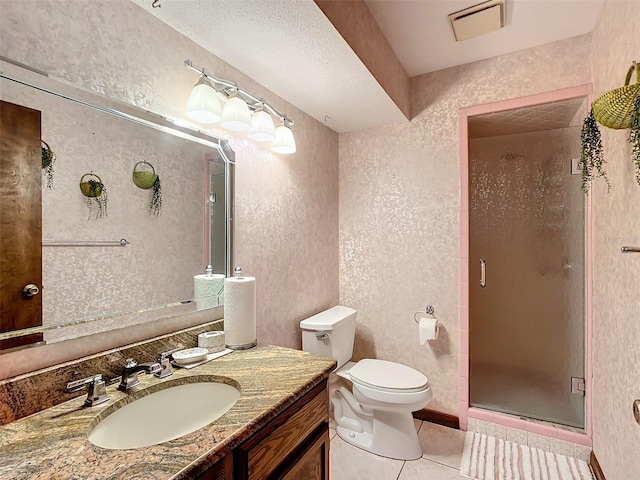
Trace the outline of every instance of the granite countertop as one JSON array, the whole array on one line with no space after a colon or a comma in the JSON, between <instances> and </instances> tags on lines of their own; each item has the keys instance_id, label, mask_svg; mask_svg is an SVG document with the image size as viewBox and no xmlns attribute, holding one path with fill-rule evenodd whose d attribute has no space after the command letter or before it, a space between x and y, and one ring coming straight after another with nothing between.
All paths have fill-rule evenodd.
<instances>
[{"instance_id":1,"label":"granite countertop","mask_svg":"<svg viewBox=\"0 0 640 480\"><path fill-rule=\"evenodd\" d=\"M126 393L117 390L117 383L106 388L111 400L103 404L92 407L83 407L84 395L0 427L0 479L101 479L193 479L223 457L321 381L336 365L332 359L278 346L259 346L248 350L234 352L191 369L174 369L174 375L160 380L150 375L139 375L141 385ZM241 394L236 404L224 415L212 423L194 432L174 440L157 445L129 450L109 450L94 446L86 437L90 429L113 410L113 404L124 399L145 395L144 389L157 390L162 383L172 382L167 385L197 381L206 377L239 386Z\"/></svg>"}]
</instances>

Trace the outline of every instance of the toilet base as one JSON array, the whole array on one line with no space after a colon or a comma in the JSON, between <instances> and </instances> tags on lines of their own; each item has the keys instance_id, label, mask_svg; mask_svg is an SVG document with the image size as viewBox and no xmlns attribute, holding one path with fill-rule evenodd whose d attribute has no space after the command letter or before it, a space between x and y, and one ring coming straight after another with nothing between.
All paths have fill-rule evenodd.
<instances>
[{"instance_id":1,"label":"toilet base","mask_svg":"<svg viewBox=\"0 0 640 480\"><path fill-rule=\"evenodd\" d=\"M373 433L365 431L361 432L354 431L338 425L336 429L338 436L347 443L379 456L401 460L416 460L422 457L422 451L411 413L402 413L383 411L375 411L373 422Z\"/></svg>"}]
</instances>

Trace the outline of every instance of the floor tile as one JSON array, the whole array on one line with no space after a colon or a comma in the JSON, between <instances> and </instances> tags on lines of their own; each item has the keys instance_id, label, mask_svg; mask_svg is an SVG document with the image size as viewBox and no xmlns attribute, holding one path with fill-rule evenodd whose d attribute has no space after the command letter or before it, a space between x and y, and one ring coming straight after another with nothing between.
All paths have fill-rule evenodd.
<instances>
[{"instance_id":1,"label":"floor tile","mask_svg":"<svg viewBox=\"0 0 640 480\"><path fill-rule=\"evenodd\" d=\"M400 460L395 460L377 456L344 442L339 436L335 436L330 445L330 478L333 480L396 480L399 474L404 462Z\"/></svg>"},{"instance_id":2,"label":"floor tile","mask_svg":"<svg viewBox=\"0 0 640 480\"><path fill-rule=\"evenodd\" d=\"M329 436L331 441L336 435L337 433L335 429L336 428L329 428Z\"/></svg>"},{"instance_id":3,"label":"floor tile","mask_svg":"<svg viewBox=\"0 0 640 480\"><path fill-rule=\"evenodd\" d=\"M418 434L423 453L423 458L429 460L457 469L459 469L464 445L465 435L464 431L454 429L427 422L424 422Z\"/></svg>"},{"instance_id":4,"label":"floor tile","mask_svg":"<svg viewBox=\"0 0 640 480\"><path fill-rule=\"evenodd\" d=\"M430 461L423 458L415 461L407 461L402 469L398 480L458 480L466 478L460 475L459 470ZM394 480L387 477L371 477L382 480Z\"/></svg>"}]
</instances>

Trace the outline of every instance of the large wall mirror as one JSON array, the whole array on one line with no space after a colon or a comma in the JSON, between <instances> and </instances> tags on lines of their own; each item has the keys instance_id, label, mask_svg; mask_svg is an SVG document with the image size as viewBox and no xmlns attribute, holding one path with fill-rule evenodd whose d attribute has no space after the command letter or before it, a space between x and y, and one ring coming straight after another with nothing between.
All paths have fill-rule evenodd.
<instances>
[{"instance_id":1,"label":"large wall mirror","mask_svg":"<svg viewBox=\"0 0 640 480\"><path fill-rule=\"evenodd\" d=\"M1 61L0 95L2 116L0 174L0 302L0 352L79 337L178 315L188 315L204 309L218 309L211 319L222 318L223 277L230 274L231 254L234 154L226 142L152 114L47 77L8 62ZM56 154L52 170L45 165L50 154ZM212 267L210 277L203 278L208 263Z\"/></svg>"}]
</instances>

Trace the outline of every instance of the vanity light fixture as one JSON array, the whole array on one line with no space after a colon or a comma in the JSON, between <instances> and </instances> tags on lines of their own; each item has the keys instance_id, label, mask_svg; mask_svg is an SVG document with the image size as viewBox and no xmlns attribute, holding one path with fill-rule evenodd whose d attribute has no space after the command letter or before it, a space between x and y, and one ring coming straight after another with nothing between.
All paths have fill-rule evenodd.
<instances>
[{"instance_id":1,"label":"vanity light fixture","mask_svg":"<svg viewBox=\"0 0 640 480\"><path fill-rule=\"evenodd\" d=\"M185 60L185 65L192 70L197 71L201 76L199 81L194 87L187 104L187 116L192 119L204 123L212 123L219 122L222 127L235 132L248 131L248 138L260 142L271 141L271 150L277 153L290 154L296 151L295 140L290 127L294 124L293 120L277 111L262 99L239 87L236 83L214 77L206 72L204 68L196 67L191 60ZM276 129L274 122L274 117L281 123ZM221 109L221 99L224 105Z\"/></svg>"}]
</instances>

